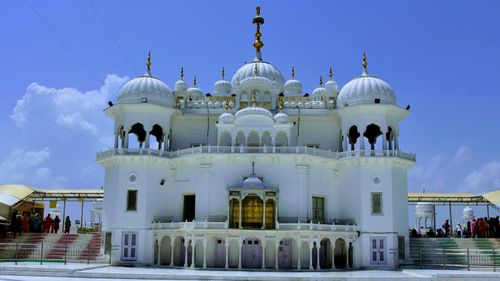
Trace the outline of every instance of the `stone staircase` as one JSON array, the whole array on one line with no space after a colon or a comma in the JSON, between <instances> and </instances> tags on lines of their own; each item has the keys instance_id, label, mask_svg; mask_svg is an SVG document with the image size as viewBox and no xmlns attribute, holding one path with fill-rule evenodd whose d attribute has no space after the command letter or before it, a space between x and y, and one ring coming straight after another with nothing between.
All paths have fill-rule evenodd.
<instances>
[{"instance_id":1,"label":"stone staircase","mask_svg":"<svg viewBox=\"0 0 500 281\"><path fill-rule=\"evenodd\" d=\"M23 235L15 239L11 238L0 240L0 261L13 260L42 261L65 262L107 262L108 258L100 254L101 238L99 233L93 234L64 234L60 233L56 234L34 233L23 233Z\"/></svg>"},{"instance_id":2,"label":"stone staircase","mask_svg":"<svg viewBox=\"0 0 500 281\"><path fill-rule=\"evenodd\" d=\"M462 265L463 266L471 265L486 266L500 265L500 239L489 238L480 238L476 239L464 238L412 238L410 241L410 257L406 265L420 265L420 263L425 265L448 266Z\"/></svg>"}]
</instances>

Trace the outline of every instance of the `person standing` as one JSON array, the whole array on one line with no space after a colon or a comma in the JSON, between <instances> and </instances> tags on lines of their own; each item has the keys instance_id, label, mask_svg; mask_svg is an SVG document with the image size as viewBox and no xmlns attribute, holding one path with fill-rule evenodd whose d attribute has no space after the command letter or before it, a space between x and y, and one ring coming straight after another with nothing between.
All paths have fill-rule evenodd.
<instances>
[{"instance_id":1,"label":"person standing","mask_svg":"<svg viewBox=\"0 0 500 281\"><path fill-rule=\"evenodd\" d=\"M65 230L64 228L64 233L68 233L68 234L70 233L71 221L69 216L67 216L65 220L65 225L64 223Z\"/></svg>"},{"instance_id":2,"label":"person standing","mask_svg":"<svg viewBox=\"0 0 500 281\"><path fill-rule=\"evenodd\" d=\"M53 233L54 231L57 235L59 229L60 221L61 221L57 215L56 215L55 219L53 221Z\"/></svg>"},{"instance_id":3,"label":"person standing","mask_svg":"<svg viewBox=\"0 0 500 281\"><path fill-rule=\"evenodd\" d=\"M44 220L43 227L44 225L44 231L45 233L49 233L52 225L52 219L50 214L50 212Z\"/></svg>"},{"instance_id":4,"label":"person standing","mask_svg":"<svg viewBox=\"0 0 500 281\"><path fill-rule=\"evenodd\" d=\"M455 231L456 232L456 236L457 238L461 238L462 234L462 228L461 224L457 224Z\"/></svg>"}]
</instances>

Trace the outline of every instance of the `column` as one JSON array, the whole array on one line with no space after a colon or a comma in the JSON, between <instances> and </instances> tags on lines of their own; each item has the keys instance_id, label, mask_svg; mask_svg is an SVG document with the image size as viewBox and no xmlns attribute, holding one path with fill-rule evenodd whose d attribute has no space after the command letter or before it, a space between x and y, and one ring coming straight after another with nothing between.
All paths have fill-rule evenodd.
<instances>
[{"instance_id":1,"label":"column","mask_svg":"<svg viewBox=\"0 0 500 281\"><path fill-rule=\"evenodd\" d=\"M66 199L64 199L63 202L63 216L61 220L62 222L62 231L64 234L65 229L66 213L65 215L66 207ZM32 209L35 209L35 203L33 200L33 204L34 208Z\"/></svg>"},{"instance_id":2,"label":"column","mask_svg":"<svg viewBox=\"0 0 500 281\"><path fill-rule=\"evenodd\" d=\"M382 131L382 148L383 150L387 150L387 145L386 132L384 131Z\"/></svg>"},{"instance_id":3,"label":"column","mask_svg":"<svg viewBox=\"0 0 500 281\"><path fill-rule=\"evenodd\" d=\"M203 267L205 270L206 266L206 255L207 241L207 237L205 236L203 240Z\"/></svg>"},{"instance_id":4,"label":"column","mask_svg":"<svg viewBox=\"0 0 500 281\"><path fill-rule=\"evenodd\" d=\"M124 139L125 139L124 144L124 148L127 149L129 148L129 134L125 134Z\"/></svg>"},{"instance_id":5,"label":"column","mask_svg":"<svg viewBox=\"0 0 500 281\"><path fill-rule=\"evenodd\" d=\"M172 236L171 239L171 250L170 265L168 266L173 267L174 265L174 252L175 240Z\"/></svg>"},{"instance_id":6,"label":"column","mask_svg":"<svg viewBox=\"0 0 500 281\"><path fill-rule=\"evenodd\" d=\"M81 214L80 227L83 227L83 215L84 203L84 199L78 199L81 200Z\"/></svg>"},{"instance_id":7,"label":"column","mask_svg":"<svg viewBox=\"0 0 500 281\"><path fill-rule=\"evenodd\" d=\"M279 269L279 242L280 242L277 238L275 241L275 268L276 270Z\"/></svg>"},{"instance_id":8,"label":"column","mask_svg":"<svg viewBox=\"0 0 500 281\"><path fill-rule=\"evenodd\" d=\"M398 137L396 134L394 137L394 145L395 149L394 147L395 150L399 150L399 146Z\"/></svg>"},{"instance_id":9,"label":"column","mask_svg":"<svg viewBox=\"0 0 500 281\"><path fill-rule=\"evenodd\" d=\"M365 133L361 133L358 139L360 147L360 150L365 150L365 140L363 134Z\"/></svg>"},{"instance_id":10,"label":"column","mask_svg":"<svg viewBox=\"0 0 500 281\"><path fill-rule=\"evenodd\" d=\"M343 140L343 151L347 151L346 152L349 150L348 147L348 137L349 136L345 135L343 137L344 142Z\"/></svg>"},{"instance_id":11,"label":"column","mask_svg":"<svg viewBox=\"0 0 500 281\"><path fill-rule=\"evenodd\" d=\"M160 252L161 248L160 241L158 238L156 242L157 244L158 249L157 258L157 266L160 266L161 264L160 260L161 256Z\"/></svg>"},{"instance_id":12,"label":"column","mask_svg":"<svg viewBox=\"0 0 500 281\"><path fill-rule=\"evenodd\" d=\"M334 241L333 243L333 247L331 247L332 264L331 268L334 269L336 269L335 264L335 246L334 242L335 244L336 239L331 240Z\"/></svg>"},{"instance_id":13,"label":"column","mask_svg":"<svg viewBox=\"0 0 500 281\"><path fill-rule=\"evenodd\" d=\"M191 255L192 253L191 258L191 264L190 268L193 269L195 268L195 251L196 241L197 240L193 239L191 244L192 248Z\"/></svg>"},{"instance_id":14,"label":"column","mask_svg":"<svg viewBox=\"0 0 500 281\"><path fill-rule=\"evenodd\" d=\"M115 133L114 146L114 148L118 148L119 138L118 133Z\"/></svg>"},{"instance_id":15,"label":"column","mask_svg":"<svg viewBox=\"0 0 500 281\"><path fill-rule=\"evenodd\" d=\"M266 249L266 242L265 237L262 241L262 269L265 269L265 265Z\"/></svg>"},{"instance_id":16,"label":"column","mask_svg":"<svg viewBox=\"0 0 500 281\"><path fill-rule=\"evenodd\" d=\"M313 245L312 241L310 239L308 242L310 251L309 252L309 270L314 270L313 265L313 259L312 250L314 246Z\"/></svg>"},{"instance_id":17,"label":"column","mask_svg":"<svg viewBox=\"0 0 500 281\"><path fill-rule=\"evenodd\" d=\"M319 256L320 258L321 243L316 243L317 254L316 259L317 259L317 263L316 270L320 270L321 266L320 268L320 260Z\"/></svg>"},{"instance_id":18,"label":"column","mask_svg":"<svg viewBox=\"0 0 500 281\"><path fill-rule=\"evenodd\" d=\"M149 149L150 145L150 133L148 132L146 133L145 142L145 148L148 149Z\"/></svg>"},{"instance_id":19,"label":"column","mask_svg":"<svg viewBox=\"0 0 500 281\"><path fill-rule=\"evenodd\" d=\"M266 199L264 195L263 202L263 213L262 218L263 216L263 222L262 229L266 229L266 225L265 227L266 223Z\"/></svg>"},{"instance_id":20,"label":"column","mask_svg":"<svg viewBox=\"0 0 500 281\"><path fill-rule=\"evenodd\" d=\"M189 243L187 239L185 238L184 242L185 250L185 258L184 267L187 268L188 266L188 249Z\"/></svg>"},{"instance_id":21,"label":"column","mask_svg":"<svg viewBox=\"0 0 500 281\"><path fill-rule=\"evenodd\" d=\"M242 242L241 238L239 238L238 249L238 269L241 269L242 267L241 261L242 259Z\"/></svg>"},{"instance_id":22,"label":"column","mask_svg":"<svg viewBox=\"0 0 500 281\"><path fill-rule=\"evenodd\" d=\"M225 246L225 269L228 269L228 254L229 244L228 237L226 237L224 242Z\"/></svg>"},{"instance_id":23,"label":"column","mask_svg":"<svg viewBox=\"0 0 500 281\"><path fill-rule=\"evenodd\" d=\"M347 269L351 268L349 266L349 242L346 242L346 269Z\"/></svg>"},{"instance_id":24,"label":"column","mask_svg":"<svg viewBox=\"0 0 500 281\"><path fill-rule=\"evenodd\" d=\"M449 207L450 223L450 236L452 236L453 232L453 228L452 213L452 206L450 201L449 203Z\"/></svg>"},{"instance_id":25,"label":"column","mask_svg":"<svg viewBox=\"0 0 500 281\"><path fill-rule=\"evenodd\" d=\"M163 140L163 150L166 151L167 151L169 146L168 139L168 135L164 133L162 138Z\"/></svg>"},{"instance_id":26,"label":"column","mask_svg":"<svg viewBox=\"0 0 500 281\"><path fill-rule=\"evenodd\" d=\"M301 241L299 237L297 245L298 254L297 265L297 270L301 270Z\"/></svg>"}]
</instances>

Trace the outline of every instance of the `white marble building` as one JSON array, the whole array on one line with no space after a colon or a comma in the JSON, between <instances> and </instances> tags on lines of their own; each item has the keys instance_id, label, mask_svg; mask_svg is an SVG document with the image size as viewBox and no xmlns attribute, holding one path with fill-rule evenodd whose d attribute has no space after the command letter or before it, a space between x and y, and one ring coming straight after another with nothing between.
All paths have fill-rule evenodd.
<instances>
[{"instance_id":1,"label":"white marble building","mask_svg":"<svg viewBox=\"0 0 500 281\"><path fill-rule=\"evenodd\" d=\"M105 169L103 231L111 235L113 264L144 264L189 267L296 269L360 268L373 267L393 268L408 252L407 170L415 164L415 154L401 152L398 141L400 123L410 112L396 104L396 94L386 82L368 73L365 55L361 75L354 78L339 91L330 69L329 80L307 95L292 69L291 80L286 80L277 67L263 60L260 28L264 21L259 12L252 22L258 27L253 44L256 50L255 58L237 70L231 81L226 81L223 73L208 97L194 82L190 88L183 78L183 69L173 91L151 72L151 61L149 55L146 74L130 81L120 90L117 102L104 110L115 121L115 143L112 149L97 154L97 160Z\"/></svg>"}]
</instances>

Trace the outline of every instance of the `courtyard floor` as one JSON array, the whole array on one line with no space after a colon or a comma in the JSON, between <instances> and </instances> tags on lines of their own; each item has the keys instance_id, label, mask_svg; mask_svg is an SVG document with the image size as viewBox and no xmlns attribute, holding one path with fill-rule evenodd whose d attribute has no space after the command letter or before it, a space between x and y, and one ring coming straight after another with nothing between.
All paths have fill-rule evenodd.
<instances>
[{"instance_id":1,"label":"courtyard floor","mask_svg":"<svg viewBox=\"0 0 500 281\"><path fill-rule=\"evenodd\" d=\"M93 264L89 265L77 263L71 264L50 264L20 263L16 265L12 263L0 263L0 280L19 281L23 280L38 281L44 281L55 280L59 281L96 280L135 280L139 279L146 280L340 280L344 281L351 280L444 280L500 280L500 273L489 271L443 270L411 269L406 269L399 271L367 270L345 271L300 272L260 271L214 270L204 270L198 269L194 270L150 267L116 267L105 264Z\"/></svg>"}]
</instances>

